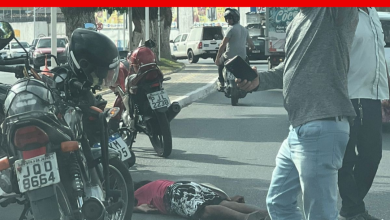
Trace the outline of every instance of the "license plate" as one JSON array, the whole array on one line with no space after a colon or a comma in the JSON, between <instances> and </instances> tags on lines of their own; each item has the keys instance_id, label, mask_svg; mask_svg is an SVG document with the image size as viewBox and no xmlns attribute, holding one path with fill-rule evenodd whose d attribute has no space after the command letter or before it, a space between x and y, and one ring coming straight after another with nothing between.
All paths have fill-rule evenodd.
<instances>
[{"instance_id":1,"label":"license plate","mask_svg":"<svg viewBox=\"0 0 390 220\"><path fill-rule=\"evenodd\" d=\"M209 53L210 53L214 54L218 52L216 51L209 51Z\"/></svg>"},{"instance_id":2,"label":"license plate","mask_svg":"<svg viewBox=\"0 0 390 220\"><path fill-rule=\"evenodd\" d=\"M147 98L148 98L150 105L153 110L161 108L166 107L170 104L170 101L168 95L165 91L166 90L162 90L160 91L155 92L148 94L147 93Z\"/></svg>"},{"instance_id":3,"label":"license plate","mask_svg":"<svg viewBox=\"0 0 390 220\"><path fill-rule=\"evenodd\" d=\"M231 73L232 72L226 71L226 74L227 80L235 80L235 76Z\"/></svg>"},{"instance_id":4,"label":"license plate","mask_svg":"<svg viewBox=\"0 0 390 220\"><path fill-rule=\"evenodd\" d=\"M16 171L19 188L21 193L37 189L55 184L60 182L60 177L58 167L57 159L55 153L50 153L50 154L38 156L30 159L24 160L17 160L14 165Z\"/></svg>"},{"instance_id":5,"label":"license plate","mask_svg":"<svg viewBox=\"0 0 390 220\"><path fill-rule=\"evenodd\" d=\"M260 53L260 50L253 50L252 53Z\"/></svg>"},{"instance_id":6,"label":"license plate","mask_svg":"<svg viewBox=\"0 0 390 220\"><path fill-rule=\"evenodd\" d=\"M115 150L119 153L120 157L121 160L124 161L132 157L129 149L127 145L118 133L114 133L116 134L111 135L109 139L109 148L111 148Z\"/></svg>"}]
</instances>

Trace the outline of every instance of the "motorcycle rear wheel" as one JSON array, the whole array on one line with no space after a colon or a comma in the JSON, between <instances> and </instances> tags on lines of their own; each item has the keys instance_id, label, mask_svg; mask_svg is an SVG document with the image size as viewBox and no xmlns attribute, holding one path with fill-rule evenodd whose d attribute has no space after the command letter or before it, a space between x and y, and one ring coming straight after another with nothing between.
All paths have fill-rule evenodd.
<instances>
[{"instance_id":1,"label":"motorcycle rear wheel","mask_svg":"<svg viewBox=\"0 0 390 220\"><path fill-rule=\"evenodd\" d=\"M231 94L231 104L232 106L236 106L238 105L239 95L239 91L237 87L236 83L232 83Z\"/></svg>"},{"instance_id":2,"label":"motorcycle rear wheel","mask_svg":"<svg viewBox=\"0 0 390 220\"><path fill-rule=\"evenodd\" d=\"M24 219L33 220L37 219L38 220L42 219L59 220L71 220L73 219L71 206L65 190L61 182L53 186L47 186L54 188L54 194L50 197L44 198L46 199L39 200L33 204L30 204L30 209L23 215ZM53 216L56 216L60 214L60 218L53 219ZM34 214L34 212L38 213L40 214ZM29 196L33 196L30 193Z\"/></svg>"},{"instance_id":3,"label":"motorcycle rear wheel","mask_svg":"<svg viewBox=\"0 0 390 220\"><path fill-rule=\"evenodd\" d=\"M149 138L158 156L167 158L171 153L172 151L172 137L171 133L170 124L168 120L165 112L157 112L156 110L155 114L156 118L152 119L148 122Z\"/></svg>"}]
</instances>

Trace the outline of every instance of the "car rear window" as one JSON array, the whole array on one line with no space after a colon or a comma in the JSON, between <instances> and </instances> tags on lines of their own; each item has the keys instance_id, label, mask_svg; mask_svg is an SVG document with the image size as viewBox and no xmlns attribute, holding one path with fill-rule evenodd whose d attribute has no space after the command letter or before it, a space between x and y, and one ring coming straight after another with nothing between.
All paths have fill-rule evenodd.
<instances>
[{"instance_id":1,"label":"car rear window","mask_svg":"<svg viewBox=\"0 0 390 220\"><path fill-rule=\"evenodd\" d=\"M223 34L222 27L204 27L203 32L203 36L202 40L222 40L223 38Z\"/></svg>"},{"instance_id":2,"label":"car rear window","mask_svg":"<svg viewBox=\"0 0 390 220\"><path fill-rule=\"evenodd\" d=\"M40 40L39 41L37 45L37 48L51 48L51 39L42 39ZM65 47L66 45L66 40L64 39L57 39L57 47Z\"/></svg>"}]
</instances>

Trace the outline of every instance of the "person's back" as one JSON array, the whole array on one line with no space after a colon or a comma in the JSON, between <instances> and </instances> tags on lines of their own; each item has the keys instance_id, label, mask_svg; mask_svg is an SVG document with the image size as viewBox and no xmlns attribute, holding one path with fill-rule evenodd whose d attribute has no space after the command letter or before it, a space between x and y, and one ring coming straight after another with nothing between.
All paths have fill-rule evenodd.
<instances>
[{"instance_id":1,"label":"person's back","mask_svg":"<svg viewBox=\"0 0 390 220\"><path fill-rule=\"evenodd\" d=\"M228 28L226 33L226 37L230 39L226 47L226 51L223 56L226 60L232 58L237 55L241 56L245 61L246 57L246 44L248 35L248 31L241 25L237 23Z\"/></svg>"},{"instance_id":2,"label":"person's back","mask_svg":"<svg viewBox=\"0 0 390 220\"><path fill-rule=\"evenodd\" d=\"M351 16L351 9L334 8L324 7L307 8L298 13L287 29L286 48L286 59L284 63L283 91L285 108L288 112L290 121L294 127L301 124L318 119L337 116L356 116L348 97L347 80L347 74L349 67L349 54L357 23L357 16Z\"/></svg>"}]
</instances>

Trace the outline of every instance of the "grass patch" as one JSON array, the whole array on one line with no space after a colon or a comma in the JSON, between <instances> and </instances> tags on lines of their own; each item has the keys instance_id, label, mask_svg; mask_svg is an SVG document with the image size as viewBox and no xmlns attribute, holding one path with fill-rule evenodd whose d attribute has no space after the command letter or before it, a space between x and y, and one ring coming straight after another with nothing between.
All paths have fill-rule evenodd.
<instances>
[{"instance_id":1,"label":"grass patch","mask_svg":"<svg viewBox=\"0 0 390 220\"><path fill-rule=\"evenodd\" d=\"M163 73L171 72L171 71L175 70L184 66L184 64L171 60L163 58L161 58L159 63L158 64L159 67Z\"/></svg>"}]
</instances>

